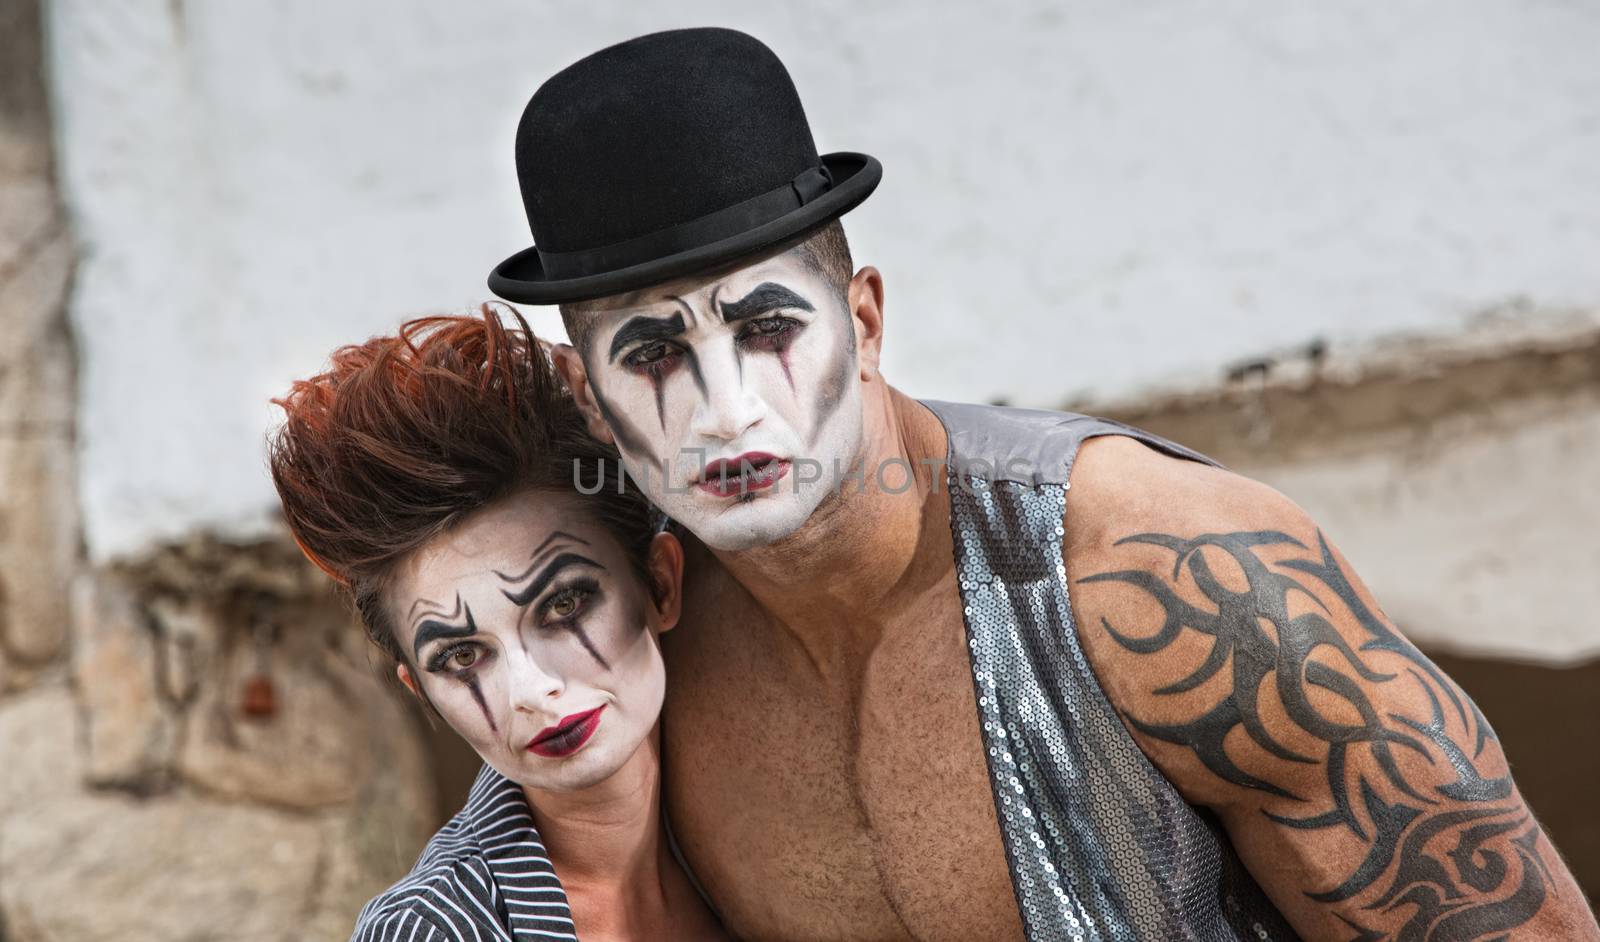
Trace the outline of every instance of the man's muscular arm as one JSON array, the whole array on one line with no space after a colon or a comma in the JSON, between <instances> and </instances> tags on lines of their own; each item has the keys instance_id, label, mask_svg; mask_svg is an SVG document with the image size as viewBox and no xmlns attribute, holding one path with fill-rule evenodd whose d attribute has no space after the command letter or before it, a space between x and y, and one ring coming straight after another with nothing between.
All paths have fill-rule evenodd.
<instances>
[{"instance_id":1,"label":"man's muscular arm","mask_svg":"<svg viewBox=\"0 0 1600 942\"><path fill-rule=\"evenodd\" d=\"M1516 790L1494 731L1465 694L1396 630L1342 557L1304 513L1272 489L1226 472L1161 456L1125 438L1088 442L1074 472L1067 511L1067 565L1080 637L1098 677L1140 746L1191 803L1215 810L1247 867L1306 938L1345 940L1600 939L1583 895Z\"/></svg>"}]
</instances>

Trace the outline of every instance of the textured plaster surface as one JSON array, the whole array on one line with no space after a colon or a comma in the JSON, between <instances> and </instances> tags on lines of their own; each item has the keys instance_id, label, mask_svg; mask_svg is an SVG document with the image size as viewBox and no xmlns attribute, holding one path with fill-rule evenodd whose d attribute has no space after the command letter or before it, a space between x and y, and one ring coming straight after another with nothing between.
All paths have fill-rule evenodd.
<instances>
[{"instance_id":1,"label":"textured plaster surface","mask_svg":"<svg viewBox=\"0 0 1600 942\"><path fill-rule=\"evenodd\" d=\"M1265 359L1219 388L1147 398L1138 405L1105 404L1100 410L1197 447L1239 472L1274 486L1301 505L1343 551L1401 629L1425 648L1556 666L1600 657L1600 496L1593 483L1600 478L1600 316L1569 314L1562 329L1533 330L1502 320L1441 342L1388 343L1383 350L1324 351L1315 357Z\"/></svg>"},{"instance_id":2,"label":"textured plaster surface","mask_svg":"<svg viewBox=\"0 0 1600 942\"><path fill-rule=\"evenodd\" d=\"M791 66L822 149L868 150L885 162L883 187L846 221L859 261L880 265L888 286L887 375L915 395L1051 406L1076 397L1125 397L1168 382L1208 382L1242 357L1319 338L1362 341L1397 331L1451 333L1479 311L1524 298L1532 311L1600 304L1600 24L1593 5L1552 0L1429 1L1403 5L1018 3L1000 7L947 3L761 5L702 0L651 8L624 2L447 5L396 0L375 17L369 5L297 0L261 5L61 0L50 5L50 54L65 195L84 253L71 313L82 349L81 476L88 552L101 562L202 527L241 537L261 534L273 502L260 447L273 396L320 365L334 345L361 339L415 313L462 309L486 297L486 269L527 241L509 155L515 121L529 92L550 72L599 46L657 28L714 23L744 28L766 39ZM553 312L540 312L535 325L557 331Z\"/></svg>"}]
</instances>

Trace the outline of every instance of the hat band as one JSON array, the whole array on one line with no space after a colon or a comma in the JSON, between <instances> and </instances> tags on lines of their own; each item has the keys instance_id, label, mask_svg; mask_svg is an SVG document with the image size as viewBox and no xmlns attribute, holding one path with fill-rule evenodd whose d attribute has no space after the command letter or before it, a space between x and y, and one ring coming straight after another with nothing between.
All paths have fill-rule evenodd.
<instances>
[{"instance_id":1,"label":"hat band","mask_svg":"<svg viewBox=\"0 0 1600 942\"><path fill-rule=\"evenodd\" d=\"M713 213L628 240L586 250L559 252L536 249L543 271L549 279L567 279L618 270L700 247L772 222L811 202L833 186L832 177L826 166L819 164L802 172L792 180L772 190Z\"/></svg>"}]
</instances>

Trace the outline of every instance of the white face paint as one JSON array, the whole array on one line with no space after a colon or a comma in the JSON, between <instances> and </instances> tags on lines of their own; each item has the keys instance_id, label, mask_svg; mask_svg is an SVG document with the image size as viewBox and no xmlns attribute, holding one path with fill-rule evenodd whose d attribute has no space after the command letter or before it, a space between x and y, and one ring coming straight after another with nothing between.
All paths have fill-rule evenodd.
<instances>
[{"instance_id":1,"label":"white face paint","mask_svg":"<svg viewBox=\"0 0 1600 942\"><path fill-rule=\"evenodd\" d=\"M420 692L492 768L521 785L543 790L572 790L601 782L622 767L654 727L663 701L665 677L657 636L665 628L642 580L610 533L576 507L569 496L525 491L486 507L427 544L401 564L385 599Z\"/></svg>"},{"instance_id":2,"label":"white face paint","mask_svg":"<svg viewBox=\"0 0 1600 942\"><path fill-rule=\"evenodd\" d=\"M680 280L627 297L627 305L596 304L582 356L590 390L630 473L656 505L713 548L734 551L775 542L799 529L857 461L862 444L863 418L851 316L839 294L796 248L712 280Z\"/></svg>"}]
</instances>

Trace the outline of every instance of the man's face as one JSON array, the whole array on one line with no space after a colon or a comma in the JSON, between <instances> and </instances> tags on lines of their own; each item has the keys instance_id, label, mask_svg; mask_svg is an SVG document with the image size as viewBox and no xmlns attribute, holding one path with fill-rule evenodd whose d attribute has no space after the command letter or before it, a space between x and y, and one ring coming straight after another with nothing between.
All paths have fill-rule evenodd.
<instances>
[{"instance_id":1,"label":"man's face","mask_svg":"<svg viewBox=\"0 0 1600 942\"><path fill-rule=\"evenodd\" d=\"M774 542L797 530L858 460L863 426L852 317L843 297L795 248L718 277L682 280L587 305L583 315L592 319L580 355L589 393L579 398L607 426L630 474L657 506L716 549L739 550Z\"/></svg>"}]
</instances>

